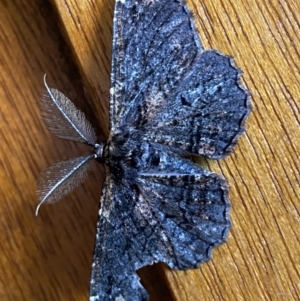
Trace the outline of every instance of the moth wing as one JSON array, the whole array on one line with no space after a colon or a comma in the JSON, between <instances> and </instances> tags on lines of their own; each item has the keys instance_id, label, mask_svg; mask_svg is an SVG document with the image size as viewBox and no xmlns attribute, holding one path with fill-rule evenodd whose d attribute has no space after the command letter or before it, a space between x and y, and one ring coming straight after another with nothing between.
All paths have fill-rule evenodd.
<instances>
[{"instance_id":1,"label":"moth wing","mask_svg":"<svg viewBox=\"0 0 300 301\"><path fill-rule=\"evenodd\" d=\"M153 141L171 146L190 154L203 155L215 159L224 157L230 152L236 143L237 139L244 131L244 124L246 119L250 112L249 94L246 90L240 83L240 79L241 71L235 67L231 58L221 54L216 51L204 51L190 69L176 89L172 91L165 103L149 118L143 129L144 140Z\"/></svg>"},{"instance_id":2,"label":"moth wing","mask_svg":"<svg viewBox=\"0 0 300 301\"><path fill-rule=\"evenodd\" d=\"M154 1L140 0L116 1L114 17L113 55L111 79L110 122L112 135L124 131L128 127L138 129L144 132L145 140L169 145L178 148L187 153L207 156L211 158L220 158L230 153L238 138L244 131L244 123L250 111L249 94L240 82L241 71L236 68L231 58L214 51L203 51L192 17L184 1L166 0Z\"/></svg>"},{"instance_id":3,"label":"moth wing","mask_svg":"<svg viewBox=\"0 0 300 301\"><path fill-rule=\"evenodd\" d=\"M110 126L112 134L123 130L120 128L128 126L138 128L146 121L144 117L163 103L171 92L183 78L188 69L192 66L198 54L202 52L202 47L190 13L184 1L166 0L125 0L115 2L113 34L112 65L110 99Z\"/></svg>"},{"instance_id":4,"label":"moth wing","mask_svg":"<svg viewBox=\"0 0 300 301\"><path fill-rule=\"evenodd\" d=\"M92 270L90 300L95 301L123 300L140 301L148 299L147 293L141 285L136 270L144 266L158 262L164 262L172 268L181 269L195 268L202 262L210 259L212 248L225 241L230 225L228 213L230 206L227 199L227 183L222 177L207 171L195 164L174 154L160 153L157 167L149 167L139 174L137 184L129 184L123 181L121 185L116 185L112 177L108 177L103 193L97 229L94 257Z\"/></svg>"},{"instance_id":5,"label":"moth wing","mask_svg":"<svg viewBox=\"0 0 300 301\"><path fill-rule=\"evenodd\" d=\"M128 215L132 213L133 208L136 195L129 187L116 185L111 176L112 175L108 175L102 192L101 205L98 217L96 237L93 260L90 287L90 301L96 301L127 300L136 301L147 300L147 293L140 283L139 278L135 272L135 265L129 253L134 247L130 245L130 242L127 237L131 229L125 228L127 222L130 218ZM126 208L126 204L130 204L131 208ZM136 251L141 253L141 250Z\"/></svg>"}]
</instances>

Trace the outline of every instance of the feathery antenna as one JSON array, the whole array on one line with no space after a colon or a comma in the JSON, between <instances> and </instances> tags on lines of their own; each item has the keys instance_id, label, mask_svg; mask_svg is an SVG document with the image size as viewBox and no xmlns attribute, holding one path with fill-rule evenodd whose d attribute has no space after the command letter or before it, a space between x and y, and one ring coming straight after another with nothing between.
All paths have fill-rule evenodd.
<instances>
[{"instance_id":1,"label":"feathery antenna","mask_svg":"<svg viewBox=\"0 0 300 301\"><path fill-rule=\"evenodd\" d=\"M75 106L64 94L59 91L55 89L49 88L46 82L46 73L44 76L44 83L46 91L41 100L41 110L44 121L50 131L57 136L61 138L89 144L94 146L96 142L97 138L95 131L83 113L75 107Z\"/></svg>"},{"instance_id":2,"label":"feathery antenna","mask_svg":"<svg viewBox=\"0 0 300 301\"><path fill-rule=\"evenodd\" d=\"M92 167L94 160L90 160L96 156L94 155L90 155L67 160L56 163L52 165L41 173L38 179L37 186L37 197L39 201L39 204L36 209L36 216L38 213L39 209L42 204L47 203L53 203L59 201L63 197L69 193L80 184L84 181Z\"/></svg>"}]
</instances>

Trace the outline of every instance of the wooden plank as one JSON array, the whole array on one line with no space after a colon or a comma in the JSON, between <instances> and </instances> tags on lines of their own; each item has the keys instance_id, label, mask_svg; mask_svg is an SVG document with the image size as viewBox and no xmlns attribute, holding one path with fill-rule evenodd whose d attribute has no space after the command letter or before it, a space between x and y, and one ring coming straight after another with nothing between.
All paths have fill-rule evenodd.
<instances>
[{"instance_id":1,"label":"wooden plank","mask_svg":"<svg viewBox=\"0 0 300 301\"><path fill-rule=\"evenodd\" d=\"M103 175L102 170L92 174L87 183L61 203L43 208L38 218L34 218L35 196L35 179L40 171L54 161L77 156L84 150L77 145L57 139L46 131L39 118L38 100L42 85L43 72L47 72L50 85L59 89L66 94L91 117L95 110L100 120L100 126L92 119L99 132L108 133L108 100L113 0L90 1L52 0L71 48L66 45L51 7L42 0L26 0L10 1L2 0L0 4L0 110L1 118L0 177L1 181L0 232L0 263L2 272L0 278L0 300L88 300L88 285L98 203ZM299 29L300 4L293 0L205 1L191 0L187 3L195 14L196 22L205 48L213 48L234 56L236 64L244 70L244 81L252 93L254 110L247 124L247 135L241 138L233 155L218 162L210 160L204 162L206 166L224 175L231 185L230 199L233 207L231 213L233 228L226 243L214 251L213 260L197 269L184 272L172 271L160 266L143 270L141 276L150 290L151 300L172 300L167 290L162 292L165 280L176 301L218 300L298 300L300 267L299 242L299 151L300 147L299 128L299 84L300 80ZM84 79L82 83L75 66L75 60ZM87 87L88 101L82 88L83 84Z\"/></svg>"}]
</instances>

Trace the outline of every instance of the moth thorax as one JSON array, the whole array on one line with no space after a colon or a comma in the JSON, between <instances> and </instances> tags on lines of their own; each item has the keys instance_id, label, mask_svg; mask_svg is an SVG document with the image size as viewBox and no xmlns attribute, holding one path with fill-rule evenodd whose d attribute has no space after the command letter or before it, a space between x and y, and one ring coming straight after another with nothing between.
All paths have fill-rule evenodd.
<instances>
[{"instance_id":1,"label":"moth thorax","mask_svg":"<svg viewBox=\"0 0 300 301\"><path fill-rule=\"evenodd\" d=\"M94 145L94 149L95 157L98 158L102 158L103 156L104 144L102 143L100 144L96 144Z\"/></svg>"}]
</instances>

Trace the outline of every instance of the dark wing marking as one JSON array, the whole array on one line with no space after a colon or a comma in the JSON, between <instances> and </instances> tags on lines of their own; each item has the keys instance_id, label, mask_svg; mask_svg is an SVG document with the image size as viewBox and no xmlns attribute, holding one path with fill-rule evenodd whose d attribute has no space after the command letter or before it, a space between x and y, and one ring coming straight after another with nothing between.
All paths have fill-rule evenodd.
<instances>
[{"instance_id":1,"label":"dark wing marking","mask_svg":"<svg viewBox=\"0 0 300 301\"><path fill-rule=\"evenodd\" d=\"M64 94L59 91L55 89L49 88L46 82L46 74L44 77L44 83L46 88L46 92L41 99L41 112L45 123L50 131L57 136L61 138L93 145L96 143L97 137L95 131L83 113L75 107L75 106Z\"/></svg>"},{"instance_id":2,"label":"dark wing marking","mask_svg":"<svg viewBox=\"0 0 300 301\"><path fill-rule=\"evenodd\" d=\"M222 177L207 171L195 164L174 154L157 151L156 162L158 163L155 168L151 163L144 171L139 173L137 184L130 185L124 180L122 185L116 185L109 176L103 194L98 223L91 281L90 301L120 301L138 301L147 300L147 294L141 285L135 271L141 267L161 261L173 268L179 269L196 268L201 262L209 260L211 253L212 247L224 242L231 223L228 216L229 206L227 198L227 183Z\"/></svg>"},{"instance_id":3,"label":"dark wing marking","mask_svg":"<svg viewBox=\"0 0 300 301\"><path fill-rule=\"evenodd\" d=\"M132 126L138 128L143 122L143 116L149 115L160 105L165 102L166 98L174 88L182 79L202 49L201 44L189 11L183 1L167 0L120 0L115 3L114 19L111 84L110 117L110 125L112 134L118 132L122 126Z\"/></svg>"},{"instance_id":4,"label":"dark wing marking","mask_svg":"<svg viewBox=\"0 0 300 301\"><path fill-rule=\"evenodd\" d=\"M205 155L211 158L220 158L229 153L235 144L237 139L244 131L244 122L250 111L249 98L249 94L240 84L240 70L235 67L230 57L221 54L215 51L204 51L196 62L186 75L184 79L172 93L162 107L156 112L154 117L143 128L145 140L153 141L182 149L184 151L192 154Z\"/></svg>"}]
</instances>

